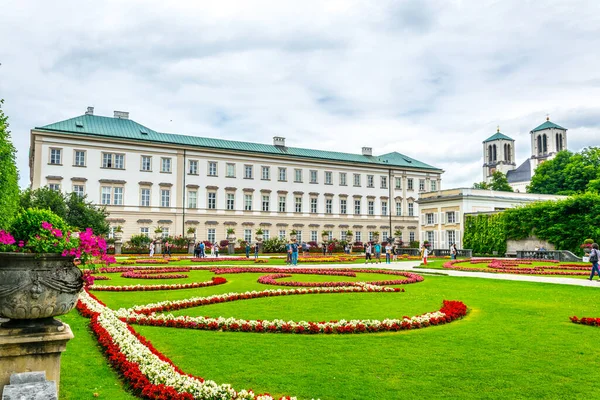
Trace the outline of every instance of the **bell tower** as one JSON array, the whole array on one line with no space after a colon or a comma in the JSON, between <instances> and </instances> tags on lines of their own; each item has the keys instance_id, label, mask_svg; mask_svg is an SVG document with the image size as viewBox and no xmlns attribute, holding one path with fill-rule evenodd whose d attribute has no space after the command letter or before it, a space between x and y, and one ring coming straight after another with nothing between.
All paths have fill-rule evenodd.
<instances>
[{"instance_id":1,"label":"bell tower","mask_svg":"<svg viewBox=\"0 0 600 400\"><path fill-rule=\"evenodd\" d=\"M532 154L531 158L532 162L532 173L538 165L547 160L554 158L557 152L567 149L567 129L560 126L550 121L548 115L545 122L537 127L530 131L531 139L531 144Z\"/></svg>"},{"instance_id":2,"label":"bell tower","mask_svg":"<svg viewBox=\"0 0 600 400\"><path fill-rule=\"evenodd\" d=\"M514 140L500 132L499 126L497 128L497 132L483 142L483 157L484 161L483 166L483 179L485 182L489 182L494 172L499 171L505 174L516 167L515 160Z\"/></svg>"}]
</instances>

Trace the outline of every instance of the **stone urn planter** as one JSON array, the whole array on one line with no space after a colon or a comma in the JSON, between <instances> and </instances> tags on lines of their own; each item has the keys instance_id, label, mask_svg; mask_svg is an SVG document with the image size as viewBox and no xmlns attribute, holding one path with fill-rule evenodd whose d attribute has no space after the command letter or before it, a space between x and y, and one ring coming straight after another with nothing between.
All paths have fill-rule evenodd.
<instances>
[{"instance_id":1,"label":"stone urn planter","mask_svg":"<svg viewBox=\"0 0 600 400\"><path fill-rule=\"evenodd\" d=\"M373 235L373 242L379 242L380 236L378 235Z\"/></svg>"},{"instance_id":2,"label":"stone urn planter","mask_svg":"<svg viewBox=\"0 0 600 400\"><path fill-rule=\"evenodd\" d=\"M257 241L258 243L259 241L259 243L263 241L263 234L256 234L256 237L255 237Z\"/></svg>"},{"instance_id":3,"label":"stone urn planter","mask_svg":"<svg viewBox=\"0 0 600 400\"><path fill-rule=\"evenodd\" d=\"M346 235L346 237L345 237L347 242L352 242L353 236L354 235Z\"/></svg>"},{"instance_id":4,"label":"stone urn planter","mask_svg":"<svg viewBox=\"0 0 600 400\"><path fill-rule=\"evenodd\" d=\"M401 241L400 237L396 237L395 239L394 237L394 243L399 246L401 242Z\"/></svg>"},{"instance_id":5,"label":"stone urn planter","mask_svg":"<svg viewBox=\"0 0 600 400\"><path fill-rule=\"evenodd\" d=\"M72 257L64 257L59 254L0 253L0 316L11 319L2 326L16 326L33 322L43 324L53 322L53 317L68 313L76 304L79 293L82 289L84 284L82 271L74 265Z\"/></svg>"},{"instance_id":6,"label":"stone urn planter","mask_svg":"<svg viewBox=\"0 0 600 400\"><path fill-rule=\"evenodd\" d=\"M329 239L329 235L327 234L322 234L322 240L323 242L327 242Z\"/></svg>"},{"instance_id":7,"label":"stone urn planter","mask_svg":"<svg viewBox=\"0 0 600 400\"><path fill-rule=\"evenodd\" d=\"M297 239L297 234L290 234L290 237L291 241L296 241Z\"/></svg>"}]
</instances>

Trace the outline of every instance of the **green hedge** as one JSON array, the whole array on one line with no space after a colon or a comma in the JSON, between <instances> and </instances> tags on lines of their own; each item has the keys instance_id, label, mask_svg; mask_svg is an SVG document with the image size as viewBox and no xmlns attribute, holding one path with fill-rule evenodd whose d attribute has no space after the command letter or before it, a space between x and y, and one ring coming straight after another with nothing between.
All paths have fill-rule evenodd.
<instances>
[{"instance_id":1,"label":"green hedge","mask_svg":"<svg viewBox=\"0 0 600 400\"><path fill-rule=\"evenodd\" d=\"M465 219L465 227L463 241L463 248L472 249L474 254L491 254L496 251L500 255L504 255L506 251L506 233L505 222L503 212L496 214L484 214L473 216L467 216Z\"/></svg>"},{"instance_id":2,"label":"green hedge","mask_svg":"<svg viewBox=\"0 0 600 400\"><path fill-rule=\"evenodd\" d=\"M592 193L587 193L570 197L564 200L554 201L537 202L505 211L497 214L485 214L466 217L463 244L463 248L471 248L474 253L488 254L495 251L500 255L506 253L506 239L521 240L533 235L552 244L561 250L569 250L577 254L583 254L580 246L586 238L591 238L596 242L600 240L600 195Z\"/></svg>"}]
</instances>

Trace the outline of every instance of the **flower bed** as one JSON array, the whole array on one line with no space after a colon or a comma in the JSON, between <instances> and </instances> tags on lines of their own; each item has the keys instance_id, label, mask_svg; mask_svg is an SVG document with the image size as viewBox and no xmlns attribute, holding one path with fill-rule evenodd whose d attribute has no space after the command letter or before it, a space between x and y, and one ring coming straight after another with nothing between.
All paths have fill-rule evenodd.
<instances>
[{"instance_id":1,"label":"flower bed","mask_svg":"<svg viewBox=\"0 0 600 400\"><path fill-rule=\"evenodd\" d=\"M124 278L141 279L179 279L188 278L188 275L184 274L167 274L155 272L147 273L142 273L134 271L128 271L120 275Z\"/></svg>"},{"instance_id":2,"label":"flower bed","mask_svg":"<svg viewBox=\"0 0 600 400\"><path fill-rule=\"evenodd\" d=\"M232 318L191 317L187 316L175 317L171 315L138 315L125 319L127 323L143 325L219 331L230 331L260 333L328 334L350 334L383 332L416 329L448 323L466 315L467 307L462 302L444 300L442 308L438 311L411 317L404 317L400 319L370 320L345 320L324 322L271 320L247 320Z\"/></svg>"},{"instance_id":3,"label":"flower bed","mask_svg":"<svg viewBox=\"0 0 600 400\"><path fill-rule=\"evenodd\" d=\"M574 316L570 317L571 322L578 324L587 325L598 327L600 327L600 318L596 318L586 317L578 318L577 316Z\"/></svg>"},{"instance_id":4,"label":"flower bed","mask_svg":"<svg viewBox=\"0 0 600 400\"><path fill-rule=\"evenodd\" d=\"M235 391L229 384L218 384L212 381L186 374L156 349L142 336L138 334L127 324L119 319L114 312L86 292L83 292L78 303L77 307L81 314L91 318L91 327L112 366L118 370L122 376L129 384L134 393L140 397L159 400L164 399L188 400L199 399L268 400L273 399L269 394L257 395L250 390ZM290 397L285 397L281 399L291 400L296 398Z\"/></svg>"},{"instance_id":5,"label":"flower bed","mask_svg":"<svg viewBox=\"0 0 600 400\"><path fill-rule=\"evenodd\" d=\"M329 282L317 282L281 281L276 280L293 276L290 274L282 273L280 274L276 274L261 276L257 282L264 284L284 286L309 287L332 287L355 286L361 284L361 282L343 281L335 282L337 281ZM377 281L373 281L365 282L371 285L383 286L384 285L397 285L418 282L417 278L414 278L415 275L407 272L402 274L409 279ZM339 275L334 273L329 274L330 275ZM338 274L342 275L343 273Z\"/></svg>"},{"instance_id":6,"label":"flower bed","mask_svg":"<svg viewBox=\"0 0 600 400\"><path fill-rule=\"evenodd\" d=\"M201 263L205 262L209 262L211 263L215 262L234 261L249 261L249 259L245 257L229 257L223 256L225 257L221 257L199 258L191 258L190 260L193 262Z\"/></svg>"},{"instance_id":7,"label":"flower bed","mask_svg":"<svg viewBox=\"0 0 600 400\"><path fill-rule=\"evenodd\" d=\"M213 277L211 281L199 282L184 284L149 285L140 285L120 286L98 285L88 287L89 290L100 291L126 292L139 291L173 290L186 289L213 286L223 284L227 282L226 278L218 277Z\"/></svg>"},{"instance_id":8,"label":"flower bed","mask_svg":"<svg viewBox=\"0 0 600 400\"><path fill-rule=\"evenodd\" d=\"M528 267L518 267L519 264L532 265L532 260L515 260L479 259L473 260L468 259L464 260L454 260L444 263L443 267L446 268L460 271L475 272L501 273L510 274L547 275L585 276L589 274L589 267L584 265L572 264L566 264L560 265L558 260L543 260L543 262L553 263L553 265L536 266ZM472 264L482 264L486 263L488 268L481 268L457 266L453 264L468 262Z\"/></svg>"}]
</instances>

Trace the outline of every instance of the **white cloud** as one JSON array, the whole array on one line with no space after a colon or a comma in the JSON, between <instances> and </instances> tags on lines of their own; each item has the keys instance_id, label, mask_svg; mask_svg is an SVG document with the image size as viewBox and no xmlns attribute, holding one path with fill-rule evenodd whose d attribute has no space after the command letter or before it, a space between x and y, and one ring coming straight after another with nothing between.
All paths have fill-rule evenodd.
<instances>
[{"instance_id":1,"label":"white cloud","mask_svg":"<svg viewBox=\"0 0 600 400\"><path fill-rule=\"evenodd\" d=\"M535 2L509 1L311 1L297 2L263 1L175 2L114 0L105 2L83 2L7 1L0 17L0 90L16 144L22 187L28 184L27 154L30 128L82 114L86 106L94 105L98 114L109 115L116 109L130 111L133 119L156 130L270 143L271 135L285 135L290 145L356 152L364 145L372 145L376 154L395 150L445 170L443 187L468 186L481 179L481 143L500 126L502 132L516 139L517 161L521 162L530 154L529 130L541 123L549 112L553 121L569 129L569 149L578 150L584 146L598 144L600 137L600 69L600 3L580 0Z\"/></svg>"}]
</instances>

